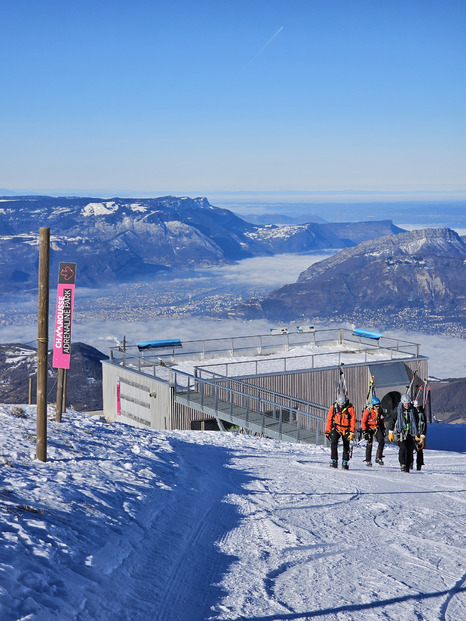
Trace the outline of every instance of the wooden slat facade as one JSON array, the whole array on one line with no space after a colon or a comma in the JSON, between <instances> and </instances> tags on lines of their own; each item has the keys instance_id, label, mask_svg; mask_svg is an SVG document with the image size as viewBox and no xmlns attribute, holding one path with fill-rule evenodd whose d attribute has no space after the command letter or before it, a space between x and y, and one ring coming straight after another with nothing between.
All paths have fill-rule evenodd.
<instances>
[{"instance_id":1,"label":"wooden slat facade","mask_svg":"<svg viewBox=\"0 0 466 621\"><path fill-rule=\"evenodd\" d=\"M244 378L250 383L288 395L330 407L336 398L340 375L339 368L321 369ZM344 373L350 400L354 406L358 420L360 420L366 401L370 378L369 368L367 364L344 366ZM403 361L412 374L416 369L418 377L425 379L427 375L427 359L419 359L408 362ZM377 395L381 400L385 395L384 390L378 390ZM400 386L400 395L403 390L403 386ZM378 364L392 364L390 362Z\"/></svg>"}]
</instances>

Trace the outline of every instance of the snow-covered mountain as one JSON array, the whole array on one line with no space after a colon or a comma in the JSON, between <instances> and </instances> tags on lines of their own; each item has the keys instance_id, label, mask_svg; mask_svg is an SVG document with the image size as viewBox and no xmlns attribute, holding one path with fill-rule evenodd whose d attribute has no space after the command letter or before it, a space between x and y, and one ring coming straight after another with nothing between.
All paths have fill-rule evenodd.
<instances>
[{"instance_id":1,"label":"snow-covered mountain","mask_svg":"<svg viewBox=\"0 0 466 621\"><path fill-rule=\"evenodd\" d=\"M1 222L0 261L2 288L6 290L27 288L35 285L37 267L37 248L39 228L46 226L51 230L51 266L52 274L60 260L78 262L80 286L100 286L105 284L146 278L161 270L172 266L192 264L213 264L252 256L251 244L243 234L249 229L247 224L230 212L212 207L206 199L164 197L157 199L123 199L101 200L93 198L18 197L10 200L3 199L0 205Z\"/></svg>"},{"instance_id":2,"label":"snow-covered mountain","mask_svg":"<svg viewBox=\"0 0 466 621\"><path fill-rule=\"evenodd\" d=\"M48 422L47 463L35 459L36 407L0 405L0 533L0 618L4 621L130 621L320 620L371 621L429 620L460 621L466 617L466 558L464 552L464 521L466 453L433 451L433 426L429 427L423 469L407 474L400 471L396 446L385 446L385 466L365 467L365 445L355 448L349 471L329 469L330 448L293 444L226 432L157 432L114 424L76 412L65 413L62 423L56 423L51 409ZM464 437L465 426L458 426L454 438Z\"/></svg>"},{"instance_id":3,"label":"snow-covered mountain","mask_svg":"<svg viewBox=\"0 0 466 621\"><path fill-rule=\"evenodd\" d=\"M259 226L246 222L229 210L212 206L206 198L175 197L171 196L147 199L116 198L108 200L88 197L55 197L33 196L29 197L0 197L0 292L5 293L37 288L38 235L41 227L49 227L51 235L51 274L55 275L59 261L70 261L78 264L80 286L97 287L107 284L148 279L159 271L178 267L219 265L250 257L272 255L277 253L304 252L327 248L341 248L354 244L349 238L342 239L328 227L317 224L279 226L275 225Z\"/></svg>"},{"instance_id":4,"label":"snow-covered mountain","mask_svg":"<svg viewBox=\"0 0 466 621\"><path fill-rule=\"evenodd\" d=\"M271 254L288 253L296 253L310 251L317 249L327 248L340 248L347 245L352 245L351 239L344 241L332 232L321 225L313 223L298 225L275 225L271 224L259 227L259 225L246 233L247 238L257 244L267 252Z\"/></svg>"},{"instance_id":5,"label":"snow-covered mountain","mask_svg":"<svg viewBox=\"0 0 466 621\"><path fill-rule=\"evenodd\" d=\"M450 322L463 334L466 328L466 243L455 231L445 228L417 230L366 241L353 248L347 248L322 261L314 264L301 273L296 283L284 286L274 291L263 300L253 300L239 309L249 317L261 316L288 321L298 317L329 318L375 324L421 328L426 322L432 322L432 329L438 324Z\"/></svg>"}]
</instances>

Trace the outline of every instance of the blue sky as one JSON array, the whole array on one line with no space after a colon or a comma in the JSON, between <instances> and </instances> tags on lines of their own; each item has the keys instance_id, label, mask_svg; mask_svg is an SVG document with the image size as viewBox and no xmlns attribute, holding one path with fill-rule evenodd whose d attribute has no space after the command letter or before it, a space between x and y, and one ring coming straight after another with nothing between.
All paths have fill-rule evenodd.
<instances>
[{"instance_id":1,"label":"blue sky","mask_svg":"<svg viewBox=\"0 0 466 621\"><path fill-rule=\"evenodd\" d=\"M17 191L64 192L116 195L198 194L245 191L268 192L365 190L386 191L466 190L466 2L462 0L141 0L124 1L114 0L7 0L0 4L0 67L3 87L0 102L0 188Z\"/></svg>"}]
</instances>

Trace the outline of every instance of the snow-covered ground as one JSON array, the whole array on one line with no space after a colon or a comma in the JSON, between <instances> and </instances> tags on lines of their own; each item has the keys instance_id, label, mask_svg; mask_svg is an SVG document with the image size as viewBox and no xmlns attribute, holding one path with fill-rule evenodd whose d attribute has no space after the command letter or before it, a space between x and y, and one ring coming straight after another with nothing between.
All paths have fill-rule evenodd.
<instances>
[{"instance_id":1,"label":"snow-covered ground","mask_svg":"<svg viewBox=\"0 0 466 621\"><path fill-rule=\"evenodd\" d=\"M379 620L461 620L466 618L466 485L466 454L426 450L425 467L408 475L399 470L396 447L386 446L384 467L365 467L363 446L356 448L348 471L329 469L329 449L218 432L161 432L107 424L99 418L67 411L61 424L54 422L50 411L48 427L48 462L35 460L35 406L0 406L0 529L0 620L57 620L186 621L225 620L262 621L320 619L344 621Z\"/></svg>"}]
</instances>

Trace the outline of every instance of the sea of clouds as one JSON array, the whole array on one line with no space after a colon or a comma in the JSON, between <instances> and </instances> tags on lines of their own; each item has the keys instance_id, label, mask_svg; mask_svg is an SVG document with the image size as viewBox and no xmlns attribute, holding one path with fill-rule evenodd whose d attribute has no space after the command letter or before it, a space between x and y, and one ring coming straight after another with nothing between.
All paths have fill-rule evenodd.
<instances>
[{"instance_id":1,"label":"sea of clouds","mask_svg":"<svg viewBox=\"0 0 466 621\"><path fill-rule=\"evenodd\" d=\"M82 320L73 322L72 342L84 342L108 355L110 348L120 345L125 337L127 344L145 340L176 338L187 341L213 338L268 334L272 328L282 327L265 319L247 321L228 319L219 320L200 317L185 316L178 318L148 319L143 316L122 321L95 319L91 313ZM266 289L270 290L291 282L295 282L300 273L312 264L329 256L336 251L302 255L285 254L276 256L247 259L236 264L192 272L189 277L172 279L174 287L186 286L189 290L189 284L202 281L224 287L226 292L230 287ZM402 330L386 330L384 335L421 344L420 354L429 357L429 375L440 378L466 377L466 340L442 335L430 335ZM19 321L13 325L0 325L0 343L35 343L37 336L37 326L33 323L23 323ZM79 265L75 304L79 304L79 296L97 297L101 292L79 289ZM53 292L51 291L49 339L53 337L54 305ZM18 303L33 307L35 300L29 299ZM116 305L123 291L113 290ZM309 323L320 329L328 326L316 324L310 316ZM296 325L288 324L289 329L294 330ZM369 329L374 326L356 326ZM104 291L105 296L109 296L109 291Z\"/></svg>"}]
</instances>

